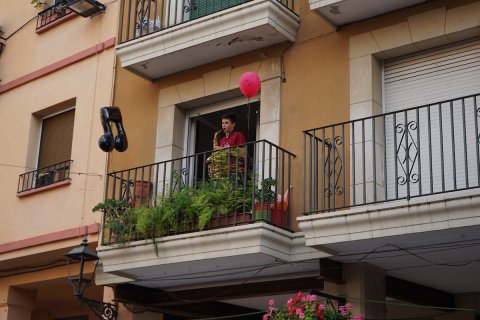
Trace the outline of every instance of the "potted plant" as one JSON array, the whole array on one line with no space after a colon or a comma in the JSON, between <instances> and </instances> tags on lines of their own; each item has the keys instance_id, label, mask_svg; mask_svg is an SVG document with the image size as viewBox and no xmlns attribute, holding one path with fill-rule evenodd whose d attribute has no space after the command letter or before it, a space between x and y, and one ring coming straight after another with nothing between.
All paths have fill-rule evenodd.
<instances>
[{"instance_id":1,"label":"potted plant","mask_svg":"<svg viewBox=\"0 0 480 320\"><path fill-rule=\"evenodd\" d=\"M119 200L109 199L97 204L92 210L92 212L102 212L105 214L103 228L103 235L105 244L118 243L123 244L132 240L136 237L133 226L134 226L134 217L131 212L132 207L131 203L125 200Z\"/></svg>"},{"instance_id":2,"label":"potted plant","mask_svg":"<svg viewBox=\"0 0 480 320\"><path fill-rule=\"evenodd\" d=\"M351 312L352 306L350 303L341 306L336 310L325 305L317 301L317 296L309 294L305 295L300 291L295 298L291 298L287 301L286 305L280 308L275 308L275 301L272 299L269 300L269 305L268 312L263 316L263 320L363 320L363 317L359 315L352 316Z\"/></svg>"},{"instance_id":3,"label":"potted plant","mask_svg":"<svg viewBox=\"0 0 480 320\"><path fill-rule=\"evenodd\" d=\"M40 0L32 0L31 3L33 6L33 7L37 8L42 6L46 3Z\"/></svg>"},{"instance_id":4,"label":"potted plant","mask_svg":"<svg viewBox=\"0 0 480 320\"><path fill-rule=\"evenodd\" d=\"M208 173L210 178L216 179L224 177L227 177L229 173L235 173L244 171L244 161L245 149L242 147L232 147L230 148L221 149L213 151L211 156L207 159L208 167Z\"/></svg>"},{"instance_id":5,"label":"potted plant","mask_svg":"<svg viewBox=\"0 0 480 320\"><path fill-rule=\"evenodd\" d=\"M200 184L194 189L193 202L194 209L198 218L198 226L200 230L204 229L206 226L213 227L230 225L247 222L251 220L249 214L245 215L249 210L250 206L247 194L242 185L235 184L234 181L228 178L218 178L205 181ZM241 211L244 215L235 214ZM242 208L248 208L242 211Z\"/></svg>"},{"instance_id":6,"label":"potted plant","mask_svg":"<svg viewBox=\"0 0 480 320\"><path fill-rule=\"evenodd\" d=\"M277 198L275 191L277 183L277 180L272 177L264 178L260 183L260 187L256 187L254 192L255 198L254 210L255 214L254 215L256 220L269 220L270 208L272 204L274 204Z\"/></svg>"},{"instance_id":7,"label":"potted plant","mask_svg":"<svg viewBox=\"0 0 480 320\"><path fill-rule=\"evenodd\" d=\"M286 227L287 225L287 211L289 199L289 191L291 186L286 190L284 194L277 194L274 190L278 190L277 185L277 180L271 177L265 179L264 178L260 184L260 188L256 187L255 189L255 193L254 216L255 220L260 220L267 221L277 226Z\"/></svg>"}]
</instances>

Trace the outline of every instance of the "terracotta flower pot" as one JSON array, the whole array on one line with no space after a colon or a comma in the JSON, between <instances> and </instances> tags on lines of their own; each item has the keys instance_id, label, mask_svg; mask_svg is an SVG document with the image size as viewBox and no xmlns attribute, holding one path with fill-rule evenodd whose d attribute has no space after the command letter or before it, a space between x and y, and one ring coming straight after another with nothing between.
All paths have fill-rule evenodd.
<instances>
[{"instance_id":1,"label":"terracotta flower pot","mask_svg":"<svg viewBox=\"0 0 480 320\"><path fill-rule=\"evenodd\" d=\"M248 224L248 223L252 222L252 217L251 213L237 213L236 215L232 213L229 213L231 214L212 217L209 224L209 228L224 227L244 224Z\"/></svg>"}]
</instances>

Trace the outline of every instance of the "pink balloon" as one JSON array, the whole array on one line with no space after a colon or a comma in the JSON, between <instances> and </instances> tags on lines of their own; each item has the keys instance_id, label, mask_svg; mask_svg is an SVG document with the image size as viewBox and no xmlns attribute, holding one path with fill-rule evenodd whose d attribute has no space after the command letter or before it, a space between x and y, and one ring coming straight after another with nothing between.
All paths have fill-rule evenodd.
<instances>
[{"instance_id":1,"label":"pink balloon","mask_svg":"<svg viewBox=\"0 0 480 320\"><path fill-rule=\"evenodd\" d=\"M254 72L245 72L240 78L240 84L239 82L240 89L243 95L248 98L255 96L259 91L261 86L261 82L259 76Z\"/></svg>"}]
</instances>

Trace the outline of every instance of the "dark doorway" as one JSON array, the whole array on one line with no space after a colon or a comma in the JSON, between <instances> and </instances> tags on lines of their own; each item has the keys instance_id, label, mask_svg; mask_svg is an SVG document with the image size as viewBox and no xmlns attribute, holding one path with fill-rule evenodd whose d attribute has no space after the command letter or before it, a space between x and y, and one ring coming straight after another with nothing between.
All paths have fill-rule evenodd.
<instances>
[{"instance_id":1,"label":"dark doorway","mask_svg":"<svg viewBox=\"0 0 480 320\"><path fill-rule=\"evenodd\" d=\"M246 139L247 137L247 142L251 142L256 140L257 120L259 116L259 109L260 103L257 102L247 104L199 116L192 119L197 121L196 130L196 136L194 153L199 153L209 151L213 149L213 139L215 132L221 129L221 115L228 113L232 113L236 115L236 128L245 134Z\"/></svg>"}]
</instances>

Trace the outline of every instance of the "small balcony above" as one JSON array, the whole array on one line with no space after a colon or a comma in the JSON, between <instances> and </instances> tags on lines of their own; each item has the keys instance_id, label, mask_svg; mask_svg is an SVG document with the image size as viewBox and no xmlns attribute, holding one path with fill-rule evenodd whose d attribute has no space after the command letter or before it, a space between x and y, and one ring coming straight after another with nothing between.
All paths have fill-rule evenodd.
<instances>
[{"instance_id":1,"label":"small balcony above","mask_svg":"<svg viewBox=\"0 0 480 320\"><path fill-rule=\"evenodd\" d=\"M69 8L65 6L63 2L56 1L57 3L47 8L39 13L37 17L37 21L36 32L41 33L59 24L78 15Z\"/></svg>"},{"instance_id":2,"label":"small balcony above","mask_svg":"<svg viewBox=\"0 0 480 320\"><path fill-rule=\"evenodd\" d=\"M229 57L286 41L295 41L300 19L293 11L293 0L191 0L187 1L167 0L124 0L121 5L118 53L122 67L150 80L156 79L164 76Z\"/></svg>"},{"instance_id":3,"label":"small balcony above","mask_svg":"<svg viewBox=\"0 0 480 320\"><path fill-rule=\"evenodd\" d=\"M354 0L309 0L311 10L319 14L329 21L333 25L337 27L354 22L366 19L404 8L421 3L426 2L426 0Z\"/></svg>"},{"instance_id":4,"label":"small balcony above","mask_svg":"<svg viewBox=\"0 0 480 320\"><path fill-rule=\"evenodd\" d=\"M17 197L22 197L34 193L69 183L70 179L70 170L73 160L67 160L53 165L28 172L20 175L19 178L17 190Z\"/></svg>"}]
</instances>

